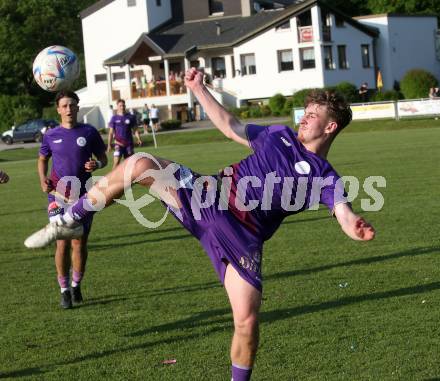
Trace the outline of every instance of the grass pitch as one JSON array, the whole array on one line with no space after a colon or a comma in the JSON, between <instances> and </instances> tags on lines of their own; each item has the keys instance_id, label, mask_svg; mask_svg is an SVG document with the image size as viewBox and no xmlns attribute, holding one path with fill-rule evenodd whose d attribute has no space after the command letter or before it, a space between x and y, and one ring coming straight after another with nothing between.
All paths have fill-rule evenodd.
<instances>
[{"instance_id":1,"label":"grass pitch","mask_svg":"<svg viewBox=\"0 0 440 381\"><path fill-rule=\"evenodd\" d=\"M382 211L362 214L377 228L377 239L369 243L355 242L346 237L324 209L307 212L286 219L277 234L266 244L263 262L264 296L261 317L261 341L253 380L432 380L440 378L439 354L440 284L439 199L440 121L358 122L338 137L328 158L340 174L356 176L362 180L371 175L385 176L387 188L378 188L386 200ZM96 215L90 240L88 268L83 284L85 305L65 312L58 307L59 293L53 260L54 247L35 251L24 250L23 239L46 222L46 199L39 187L35 157L37 149L0 152L0 168L6 170L12 179L8 184L0 186L0 379L61 380L229 380L229 347L232 330L231 315L226 296L206 256L196 241L170 216L160 228L149 230L139 225L125 207L116 205ZM248 151L243 147L225 140L215 130L158 137L161 149L147 151L180 162L199 172L209 174L243 157ZM142 211L151 219L162 217L163 208L156 202ZM353 207L360 212L360 199L369 197L362 190ZM175 365L162 365L168 359L177 359Z\"/></svg>"}]
</instances>

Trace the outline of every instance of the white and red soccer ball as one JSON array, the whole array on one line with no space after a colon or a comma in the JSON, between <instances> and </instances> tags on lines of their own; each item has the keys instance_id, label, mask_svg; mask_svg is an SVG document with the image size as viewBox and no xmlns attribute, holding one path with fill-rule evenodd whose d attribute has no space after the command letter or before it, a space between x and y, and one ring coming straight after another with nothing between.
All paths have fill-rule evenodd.
<instances>
[{"instance_id":1,"label":"white and red soccer ball","mask_svg":"<svg viewBox=\"0 0 440 381\"><path fill-rule=\"evenodd\" d=\"M69 88L72 84L79 76L80 72L80 68L77 56L72 51L67 48L62 46L55 45L46 48L39 53L35 59L33 65L33 74L36 81L40 87L47 91L54 92Z\"/></svg>"}]
</instances>

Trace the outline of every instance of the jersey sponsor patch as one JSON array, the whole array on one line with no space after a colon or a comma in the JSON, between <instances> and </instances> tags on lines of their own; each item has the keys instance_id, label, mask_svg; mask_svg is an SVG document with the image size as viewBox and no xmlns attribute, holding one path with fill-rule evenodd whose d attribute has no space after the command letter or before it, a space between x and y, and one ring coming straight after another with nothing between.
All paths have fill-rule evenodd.
<instances>
[{"instance_id":1,"label":"jersey sponsor patch","mask_svg":"<svg viewBox=\"0 0 440 381\"><path fill-rule=\"evenodd\" d=\"M58 140L54 140L53 143L57 144L62 143L63 140L61 139L56 139Z\"/></svg>"},{"instance_id":2,"label":"jersey sponsor patch","mask_svg":"<svg viewBox=\"0 0 440 381\"><path fill-rule=\"evenodd\" d=\"M295 164L295 168L296 172L300 174L305 175L309 174L311 170L310 164L308 162L304 161L300 161Z\"/></svg>"},{"instance_id":3,"label":"jersey sponsor patch","mask_svg":"<svg viewBox=\"0 0 440 381\"><path fill-rule=\"evenodd\" d=\"M82 137L78 137L76 141L76 142L78 146L83 147L87 144L87 142L86 138Z\"/></svg>"}]
</instances>

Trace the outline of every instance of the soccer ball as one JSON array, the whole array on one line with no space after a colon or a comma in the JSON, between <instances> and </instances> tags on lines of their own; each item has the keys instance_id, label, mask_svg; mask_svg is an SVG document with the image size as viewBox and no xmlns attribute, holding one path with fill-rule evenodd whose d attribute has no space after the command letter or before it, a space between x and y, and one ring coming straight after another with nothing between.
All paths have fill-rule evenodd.
<instances>
[{"instance_id":1,"label":"soccer ball","mask_svg":"<svg viewBox=\"0 0 440 381\"><path fill-rule=\"evenodd\" d=\"M33 65L33 74L36 81L40 87L47 91L54 92L69 88L74 81L79 77L80 69L78 59L74 53L66 47L54 45L46 48L39 53L35 59Z\"/></svg>"}]
</instances>

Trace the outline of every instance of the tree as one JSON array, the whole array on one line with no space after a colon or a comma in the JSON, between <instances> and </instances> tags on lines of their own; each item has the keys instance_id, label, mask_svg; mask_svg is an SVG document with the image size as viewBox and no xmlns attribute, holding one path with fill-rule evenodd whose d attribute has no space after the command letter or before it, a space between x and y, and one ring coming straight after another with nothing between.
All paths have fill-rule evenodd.
<instances>
[{"instance_id":1,"label":"tree","mask_svg":"<svg viewBox=\"0 0 440 381\"><path fill-rule=\"evenodd\" d=\"M81 22L78 15L81 10L95 2L94 0L77 0L73 1L67 0L28 0L24 1L8 0L0 0L0 94L15 95L25 94L39 97L41 104L45 104L54 96L40 90L33 80L32 69L32 62L40 50L51 45L65 45L78 54L79 59L83 61L83 52L81 26Z\"/></svg>"}]
</instances>

